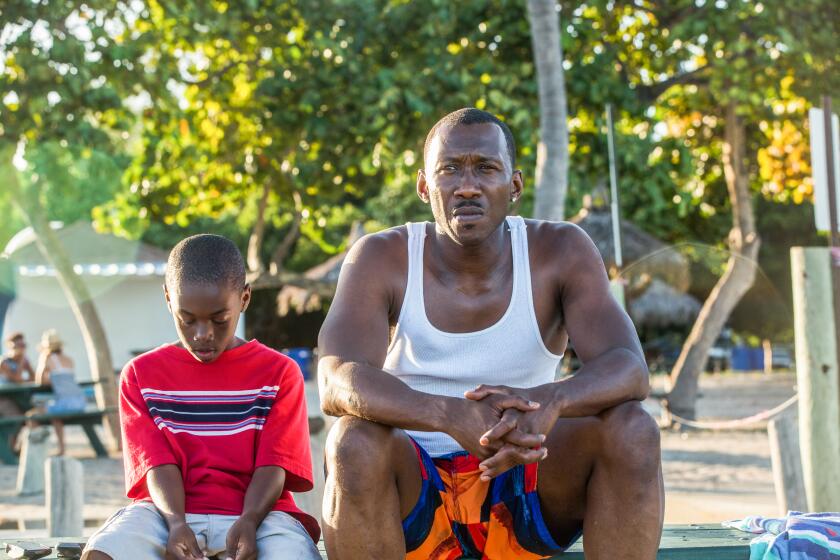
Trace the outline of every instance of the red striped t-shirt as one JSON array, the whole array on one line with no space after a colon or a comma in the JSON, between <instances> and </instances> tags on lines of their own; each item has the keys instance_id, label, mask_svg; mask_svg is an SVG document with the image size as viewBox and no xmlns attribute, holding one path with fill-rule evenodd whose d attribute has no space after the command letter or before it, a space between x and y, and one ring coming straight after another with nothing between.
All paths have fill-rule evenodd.
<instances>
[{"instance_id":1,"label":"red striped t-shirt","mask_svg":"<svg viewBox=\"0 0 840 560\"><path fill-rule=\"evenodd\" d=\"M286 471L284 490L273 509L286 512L297 518L317 542L320 531L315 519L298 509L290 493L312 490L313 485L308 426L302 375L296 363L286 356L253 340L223 353L213 362L201 363L180 346L168 344L135 358L124 367L120 384L120 407L127 497L136 500L151 500L146 484L148 469L168 463L179 466L184 482L186 513L238 515L242 513L245 494L255 469L262 466L280 466Z\"/></svg>"}]
</instances>

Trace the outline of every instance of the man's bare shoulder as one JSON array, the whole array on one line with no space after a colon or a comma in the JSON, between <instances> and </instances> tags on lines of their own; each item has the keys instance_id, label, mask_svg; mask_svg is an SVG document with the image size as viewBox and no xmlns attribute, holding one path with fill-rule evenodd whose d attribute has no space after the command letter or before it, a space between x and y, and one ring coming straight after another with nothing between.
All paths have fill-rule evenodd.
<instances>
[{"instance_id":1,"label":"man's bare shoulder","mask_svg":"<svg viewBox=\"0 0 840 560\"><path fill-rule=\"evenodd\" d=\"M560 222L530 219L525 219L528 233L528 238L530 250L542 259L562 256L565 261L572 261L582 256L590 256L595 248L594 244L589 236L582 228L570 222Z\"/></svg>"},{"instance_id":2,"label":"man's bare shoulder","mask_svg":"<svg viewBox=\"0 0 840 560\"><path fill-rule=\"evenodd\" d=\"M402 225L366 235L359 239L352 247L347 258L351 263L358 261L367 265L372 264L394 264L405 260L407 252L407 244L408 234L406 226Z\"/></svg>"}]
</instances>

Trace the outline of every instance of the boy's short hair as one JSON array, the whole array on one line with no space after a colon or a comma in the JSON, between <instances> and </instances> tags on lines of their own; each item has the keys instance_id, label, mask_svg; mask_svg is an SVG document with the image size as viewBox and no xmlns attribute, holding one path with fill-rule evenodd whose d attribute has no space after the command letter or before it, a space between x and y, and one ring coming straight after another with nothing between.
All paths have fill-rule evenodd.
<instances>
[{"instance_id":1,"label":"boy's short hair","mask_svg":"<svg viewBox=\"0 0 840 560\"><path fill-rule=\"evenodd\" d=\"M243 258L239 250L233 242L222 236L211 234L200 234L183 239L171 250L167 263L165 279L166 285L171 289L184 283L211 285L226 284L230 289L243 290L246 283L246 270Z\"/></svg>"}]
</instances>

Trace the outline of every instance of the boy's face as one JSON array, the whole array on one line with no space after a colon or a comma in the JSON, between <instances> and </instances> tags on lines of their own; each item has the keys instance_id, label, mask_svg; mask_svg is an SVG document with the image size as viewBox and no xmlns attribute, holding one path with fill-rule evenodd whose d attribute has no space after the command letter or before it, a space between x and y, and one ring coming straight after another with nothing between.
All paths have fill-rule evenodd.
<instances>
[{"instance_id":1,"label":"boy's face","mask_svg":"<svg viewBox=\"0 0 840 560\"><path fill-rule=\"evenodd\" d=\"M226 350L234 346L236 328L240 314L247 308L251 296L250 286L246 286L242 291L224 284L218 285L208 285L193 283L183 283L170 289L168 285L164 287L167 304L174 318L177 332L182 345L198 360L204 363L212 362Z\"/></svg>"}]
</instances>

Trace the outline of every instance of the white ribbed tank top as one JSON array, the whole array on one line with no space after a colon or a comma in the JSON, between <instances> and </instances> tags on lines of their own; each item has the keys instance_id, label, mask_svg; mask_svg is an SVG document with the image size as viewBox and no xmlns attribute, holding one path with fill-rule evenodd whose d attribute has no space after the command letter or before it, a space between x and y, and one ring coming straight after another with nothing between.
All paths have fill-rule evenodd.
<instances>
[{"instance_id":1,"label":"white ribbed tank top","mask_svg":"<svg viewBox=\"0 0 840 560\"><path fill-rule=\"evenodd\" d=\"M533 303L525 221L520 217L511 216L506 219L511 234L513 269L513 288L509 306L500 320L491 326L476 332L458 333L444 332L433 326L426 316L423 289L423 259L426 223L408 223L408 279L403 304L383 368L415 390L431 394L463 398L463 393L482 383L525 388L553 382L561 357L547 350L540 334ZM433 457L463 450L454 439L444 433L407 431Z\"/></svg>"}]
</instances>

